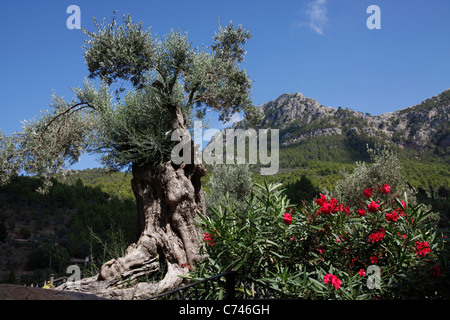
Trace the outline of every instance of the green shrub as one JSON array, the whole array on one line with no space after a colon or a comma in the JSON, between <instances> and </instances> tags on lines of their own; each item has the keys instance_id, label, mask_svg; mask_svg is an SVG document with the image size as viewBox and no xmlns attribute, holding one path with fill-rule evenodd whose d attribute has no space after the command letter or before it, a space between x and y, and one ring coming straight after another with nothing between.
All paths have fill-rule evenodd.
<instances>
[{"instance_id":1,"label":"green shrub","mask_svg":"<svg viewBox=\"0 0 450 320\"><path fill-rule=\"evenodd\" d=\"M24 226L20 228L19 233L20 238L25 239L26 239L30 238L31 234L31 232L28 227Z\"/></svg>"},{"instance_id":2,"label":"green shrub","mask_svg":"<svg viewBox=\"0 0 450 320\"><path fill-rule=\"evenodd\" d=\"M251 173L248 164L239 165L213 164L212 167L212 173L207 183L206 189L208 190L205 195L207 206L216 209L218 208L219 203L225 203L227 193L231 202L235 204L238 210L245 210L246 205L245 198L250 192L252 185Z\"/></svg>"},{"instance_id":3,"label":"green shrub","mask_svg":"<svg viewBox=\"0 0 450 320\"><path fill-rule=\"evenodd\" d=\"M93 276L98 274L104 262L124 256L129 243L127 242L123 230L125 229L121 226L117 227L112 223L109 230L102 237L97 234L89 227L90 248L90 252L89 256L90 258L86 271L87 276Z\"/></svg>"},{"instance_id":4,"label":"green shrub","mask_svg":"<svg viewBox=\"0 0 450 320\"><path fill-rule=\"evenodd\" d=\"M244 212L236 210L231 201L212 210L212 216L200 216L200 222L205 231L203 238L209 258L200 263L190 274L191 279L200 279L230 270L236 271L239 276L262 283L288 295L308 299L391 299L417 297L421 298L448 295L448 278L446 274L448 254L447 239L437 232L436 224L421 204L413 205L399 199L390 200L391 192L386 188L375 186L371 192L360 190L358 204L350 207L333 198L322 195L314 201L295 208L289 207L289 201L279 187L279 185L255 185L254 192L247 198L248 210ZM368 271L372 269L380 271L380 278Z\"/></svg>"}]
</instances>

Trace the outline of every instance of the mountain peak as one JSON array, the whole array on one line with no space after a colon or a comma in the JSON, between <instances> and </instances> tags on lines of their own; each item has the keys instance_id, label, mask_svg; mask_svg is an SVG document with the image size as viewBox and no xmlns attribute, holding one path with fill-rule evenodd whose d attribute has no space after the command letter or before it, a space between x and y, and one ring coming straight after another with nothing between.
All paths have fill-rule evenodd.
<instances>
[{"instance_id":1,"label":"mountain peak","mask_svg":"<svg viewBox=\"0 0 450 320\"><path fill-rule=\"evenodd\" d=\"M289 126L298 119L306 117L308 122L309 122L316 118L329 116L336 109L329 107L324 107L314 99L309 97L305 97L302 93L293 93L289 94L282 94L275 100L273 100L261 105L260 109L264 116L262 126L265 127L270 124L271 127L282 129Z\"/></svg>"},{"instance_id":2,"label":"mountain peak","mask_svg":"<svg viewBox=\"0 0 450 320\"><path fill-rule=\"evenodd\" d=\"M280 144L285 145L294 144L306 139L323 136L334 135L363 135L402 147L424 148L428 146L445 148L450 145L449 122L450 124L450 88L440 94L422 101L420 104L396 111L373 116L346 108L325 107L311 97L306 97L301 93L286 93L281 95L276 99L261 105L262 121L258 128L274 128L280 130ZM234 128L245 128L249 125L245 120L235 124Z\"/></svg>"}]
</instances>

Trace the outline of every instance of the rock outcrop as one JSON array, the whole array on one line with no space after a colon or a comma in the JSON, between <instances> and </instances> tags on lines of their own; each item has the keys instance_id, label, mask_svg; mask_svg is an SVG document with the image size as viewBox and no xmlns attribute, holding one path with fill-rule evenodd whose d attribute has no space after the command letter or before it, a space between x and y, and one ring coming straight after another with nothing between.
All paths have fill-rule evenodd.
<instances>
[{"instance_id":1,"label":"rock outcrop","mask_svg":"<svg viewBox=\"0 0 450 320\"><path fill-rule=\"evenodd\" d=\"M274 128L280 130L280 145L288 145L297 143L305 139L323 136L336 135L367 135L401 147L410 147L417 148L436 147L445 148L450 146L450 135L449 131L450 115L450 88L438 95L425 100L419 104L408 108L373 116L346 108L325 107L312 98L306 97L302 93L284 94L274 100L261 105L259 109L262 114L262 121L257 127L264 128ZM233 128L246 128L250 127L247 121L243 120L234 124Z\"/></svg>"}]
</instances>

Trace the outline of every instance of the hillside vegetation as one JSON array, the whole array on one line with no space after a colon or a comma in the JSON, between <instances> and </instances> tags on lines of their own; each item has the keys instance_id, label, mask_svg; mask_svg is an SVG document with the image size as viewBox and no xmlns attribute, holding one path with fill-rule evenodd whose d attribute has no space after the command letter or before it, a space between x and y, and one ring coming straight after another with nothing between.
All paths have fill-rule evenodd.
<instances>
[{"instance_id":1,"label":"hillside vegetation","mask_svg":"<svg viewBox=\"0 0 450 320\"><path fill-rule=\"evenodd\" d=\"M91 261L89 267L94 268L110 256L116 248L106 247L113 243L122 247L136 240L136 213L134 200L110 195L99 186L94 186L98 181L98 170L77 173L85 180L86 184L79 178L71 185L55 181L48 194L44 195L36 192L40 181L32 178L19 176L15 177L7 186L0 189L0 270L1 280L20 284L41 283L52 274L64 275L71 258L83 259L88 256ZM108 182L105 186L105 190L115 184L120 190L120 180L114 180L112 175L103 179Z\"/></svg>"}]
</instances>

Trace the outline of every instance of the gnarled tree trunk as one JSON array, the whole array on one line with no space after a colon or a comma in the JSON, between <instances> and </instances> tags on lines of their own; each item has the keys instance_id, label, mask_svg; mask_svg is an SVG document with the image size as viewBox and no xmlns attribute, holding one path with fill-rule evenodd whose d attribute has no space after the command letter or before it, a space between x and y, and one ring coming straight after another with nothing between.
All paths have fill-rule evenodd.
<instances>
[{"instance_id":1,"label":"gnarled tree trunk","mask_svg":"<svg viewBox=\"0 0 450 320\"><path fill-rule=\"evenodd\" d=\"M161 284L161 289L170 289L180 284L182 279L177 275L186 274L188 265L194 266L200 258L199 254L201 244L199 231L194 222L197 211L204 212L205 208L203 193L200 179L206 172L203 165L193 164L176 166L171 161L158 165L156 169L150 170L136 166L133 167L132 187L137 201L138 219L141 235L138 242L129 246L124 257L106 262L101 269L100 275L102 279L108 280L120 275L127 270L139 268L155 258L161 263L166 263L167 269L166 277L162 281L165 285Z\"/></svg>"},{"instance_id":2,"label":"gnarled tree trunk","mask_svg":"<svg viewBox=\"0 0 450 320\"><path fill-rule=\"evenodd\" d=\"M191 140L191 163L176 165L171 161L160 164L155 168L134 164L132 168L133 178L131 184L136 199L140 237L138 242L129 246L124 257L106 262L102 267L100 273L101 279L107 280L119 277L124 278L132 276L135 269L140 273L147 271L156 259L160 269L164 263L167 271L163 279L147 290L157 293L173 289L181 285L184 279L178 276L187 274L189 266L194 266L200 259L200 232L194 221L198 211L205 213L205 204L203 192L201 185L201 179L206 173L205 167L201 164L194 163L194 151L193 144ZM187 135L189 134L181 109L177 107L170 107L174 130L178 130Z\"/></svg>"}]
</instances>

